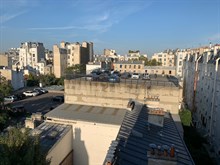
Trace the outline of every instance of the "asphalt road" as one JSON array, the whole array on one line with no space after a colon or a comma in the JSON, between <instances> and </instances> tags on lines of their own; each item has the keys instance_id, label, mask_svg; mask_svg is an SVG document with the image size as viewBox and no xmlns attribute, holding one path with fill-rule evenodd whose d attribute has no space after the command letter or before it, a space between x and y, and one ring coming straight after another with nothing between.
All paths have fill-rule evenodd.
<instances>
[{"instance_id":1,"label":"asphalt road","mask_svg":"<svg viewBox=\"0 0 220 165\"><path fill-rule=\"evenodd\" d=\"M60 93L47 93L38 96L32 97L28 97L22 100L11 103L12 106L19 105L24 105L24 107L27 111L27 112L31 113L40 112L43 114L45 114L51 110L49 109L53 106L57 106L63 103L59 102L56 102L52 101L53 96L64 95Z\"/></svg>"}]
</instances>

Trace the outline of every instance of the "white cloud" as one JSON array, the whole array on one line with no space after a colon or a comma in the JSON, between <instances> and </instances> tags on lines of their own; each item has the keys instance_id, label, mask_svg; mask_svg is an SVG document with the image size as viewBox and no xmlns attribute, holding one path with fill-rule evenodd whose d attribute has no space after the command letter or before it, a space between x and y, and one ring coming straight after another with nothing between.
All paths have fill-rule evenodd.
<instances>
[{"instance_id":1,"label":"white cloud","mask_svg":"<svg viewBox=\"0 0 220 165\"><path fill-rule=\"evenodd\" d=\"M1 24L15 18L16 17L17 17L27 12L28 11L21 11L21 12L9 14L9 13L4 14L0 16L0 22Z\"/></svg>"},{"instance_id":2,"label":"white cloud","mask_svg":"<svg viewBox=\"0 0 220 165\"><path fill-rule=\"evenodd\" d=\"M63 26L61 27L39 27L29 28L29 30L65 30L78 29L82 29L80 27L74 26Z\"/></svg>"},{"instance_id":3,"label":"white cloud","mask_svg":"<svg viewBox=\"0 0 220 165\"><path fill-rule=\"evenodd\" d=\"M82 30L93 31L97 33L102 33L107 31L113 26L121 21L127 17L151 5L151 3L144 1L139 0L139 1L128 0L124 1L121 0L117 1L112 0L104 1L94 0L96 1L77 1L77 4L80 3L79 7L80 6L84 6L81 11L82 13L79 14L77 18L78 22L77 27L75 23L76 22L70 22L73 20L69 20L69 25L65 26L57 27L34 27L28 29L30 30ZM72 8L75 8L75 5L73 5Z\"/></svg>"}]
</instances>

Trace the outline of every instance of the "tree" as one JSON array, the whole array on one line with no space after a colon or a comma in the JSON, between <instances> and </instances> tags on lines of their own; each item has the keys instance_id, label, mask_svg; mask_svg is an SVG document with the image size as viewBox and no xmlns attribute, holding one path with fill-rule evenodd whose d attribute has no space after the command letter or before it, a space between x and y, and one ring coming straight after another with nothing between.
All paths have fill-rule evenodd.
<instances>
[{"instance_id":1,"label":"tree","mask_svg":"<svg viewBox=\"0 0 220 165\"><path fill-rule=\"evenodd\" d=\"M81 74L86 72L86 65L84 64L77 64L70 67L67 67L65 71L65 72L68 76L68 74L80 73Z\"/></svg>"},{"instance_id":2,"label":"tree","mask_svg":"<svg viewBox=\"0 0 220 165\"><path fill-rule=\"evenodd\" d=\"M1 76L0 77L0 109L4 109L4 98L5 96L10 95L11 91L12 93L13 88L11 84L10 85L9 81L7 81L5 77Z\"/></svg>"},{"instance_id":3,"label":"tree","mask_svg":"<svg viewBox=\"0 0 220 165\"><path fill-rule=\"evenodd\" d=\"M5 165L15 164L30 165L43 165L50 164L50 160L46 160L46 155L42 150L40 144L39 137L35 136L34 137L30 136L30 132L26 129L21 130L17 128L10 128L8 132L3 135L0 136L0 164Z\"/></svg>"},{"instance_id":4,"label":"tree","mask_svg":"<svg viewBox=\"0 0 220 165\"><path fill-rule=\"evenodd\" d=\"M48 74L46 75L40 75L39 80L43 85L48 86L52 85L56 85L57 80L54 74Z\"/></svg>"},{"instance_id":5,"label":"tree","mask_svg":"<svg viewBox=\"0 0 220 165\"><path fill-rule=\"evenodd\" d=\"M191 111L187 109L183 109L185 110L180 111L180 113L179 113L181 121L184 126L190 126L190 125L192 121Z\"/></svg>"}]
</instances>

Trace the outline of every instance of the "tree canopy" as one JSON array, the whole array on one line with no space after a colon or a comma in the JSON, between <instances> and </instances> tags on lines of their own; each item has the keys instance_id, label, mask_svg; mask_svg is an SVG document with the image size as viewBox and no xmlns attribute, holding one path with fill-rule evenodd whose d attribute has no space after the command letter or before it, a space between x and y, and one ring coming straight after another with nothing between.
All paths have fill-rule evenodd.
<instances>
[{"instance_id":1,"label":"tree canopy","mask_svg":"<svg viewBox=\"0 0 220 165\"><path fill-rule=\"evenodd\" d=\"M147 58L143 56L140 56L139 59L140 61L144 61L145 66L160 66L163 64L161 63L156 61L156 59L152 59L150 60Z\"/></svg>"},{"instance_id":2,"label":"tree canopy","mask_svg":"<svg viewBox=\"0 0 220 165\"><path fill-rule=\"evenodd\" d=\"M69 75L67 74L80 73L81 74L86 72L86 65L82 64L77 64L70 67L67 67L65 71L66 74Z\"/></svg>"},{"instance_id":3,"label":"tree canopy","mask_svg":"<svg viewBox=\"0 0 220 165\"><path fill-rule=\"evenodd\" d=\"M29 132L28 129L24 129L21 131L20 129L16 128L10 128L8 132L2 135L0 135L0 164L5 165L10 165L14 164L23 165L43 165L50 164L50 160L46 160L46 154L42 152L42 150L39 142L39 138L36 136L32 137Z\"/></svg>"}]
</instances>

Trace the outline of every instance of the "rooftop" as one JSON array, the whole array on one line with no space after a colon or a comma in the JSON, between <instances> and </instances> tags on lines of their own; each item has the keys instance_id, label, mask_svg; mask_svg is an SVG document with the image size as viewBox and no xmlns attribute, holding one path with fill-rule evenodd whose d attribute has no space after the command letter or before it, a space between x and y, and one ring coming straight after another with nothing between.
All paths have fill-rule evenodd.
<instances>
[{"instance_id":1,"label":"rooftop","mask_svg":"<svg viewBox=\"0 0 220 165\"><path fill-rule=\"evenodd\" d=\"M67 132L71 130L71 126L70 125L66 125L51 123L43 122L45 123L43 123L33 130L32 131L32 135L39 135L40 139L40 142L43 148L46 152L50 150L56 143L58 141L65 136Z\"/></svg>"},{"instance_id":2,"label":"rooftop","mask_svg":"<svg viewBox=\"0 0 220 165\"><path fill-rule=\"evenodd\" d=\"M107 154L106 159L107 160L111 159L113 155L113 161L112 161L114 165L146 165L151 163L149 155L149 151L151 151L151 145L154 144L158 147L159 146L163 147L165 145L170 148L173 144L175 147L175 158L168 158L168 163L165 164L173 164L190 165L194 164L193 160L183 140L180 135L174 122L170 114L166 112L164 116L163 126L156 125L149 122L149 116L148 111L149 113L150 108L143 106L143 108L139 110L128 111L121 126L120 130L115 141L113 141ZM162 163L159 161L167 161L163 158L166 157L162 155L160 156L153 156L154 162Z\"/></svg>"},{"instance_id":3,"label":"rooftop","mask_svg":"<svg viewBox=\"0 0 220 165\"><path fill-rule=\"evenodd\" d=\"M94 106L86 105L72 104L68 104L64 103L52 111L51 111L45 115L47 118L52 119L67 120L71 120L74 122L80 121L89 122L99 123L117 125L121 125L122 122L127 110L125 109L114 108L104 107Z\"/></svg>"},{"instance_id":4,"label":"rooftop","mask_svg":"<svg viewBox=\"0 0 220 165\"><path fill-rule=\"evenodd\" d=\"M118 61L116 62L114 63L116 64L144 64L143 61Z\"/></svg>"}]
</instances>

